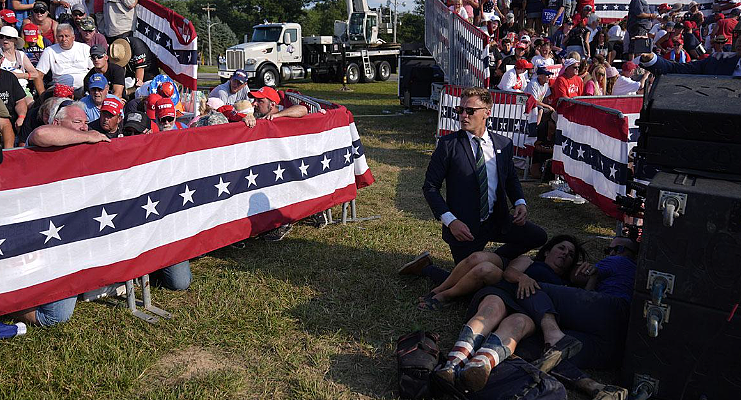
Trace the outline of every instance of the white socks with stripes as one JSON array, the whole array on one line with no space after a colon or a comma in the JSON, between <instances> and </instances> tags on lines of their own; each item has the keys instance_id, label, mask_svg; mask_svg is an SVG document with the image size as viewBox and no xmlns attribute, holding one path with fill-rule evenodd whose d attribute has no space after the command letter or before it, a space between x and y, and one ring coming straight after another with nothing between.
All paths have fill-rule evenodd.
<instances>
[{"instance_id":1,"label":"white socks with stripes","mask_svg":"<svg viewBox=\"0 0 741 400\"><path fill-rule=\"evenodd\" d=\"M476 352L473 357L461 370L461 377L463 385L469 390L476 391L483 389L488 379L488 377L492 369L511 355L511 350L507 347L503 345L501 340L496 334L491 333L483 344Z\"/></svg>"}]
</instances>

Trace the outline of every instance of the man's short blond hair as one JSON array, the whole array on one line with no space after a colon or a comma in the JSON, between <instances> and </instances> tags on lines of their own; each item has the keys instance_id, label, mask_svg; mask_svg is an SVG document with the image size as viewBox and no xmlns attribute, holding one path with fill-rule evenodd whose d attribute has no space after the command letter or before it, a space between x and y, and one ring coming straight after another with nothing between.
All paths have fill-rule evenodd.
<instances>
[{"instance_id":1,"label":"man's short blond hair","mask_svg":"<svg viewBox=\"0 0 741 400\"><path fill-rule=\"evenodd\" d=\"M471 87L464 90L461 95L461 99L473 97L478 97L480 101L490 108L493 104L493 100L489 90L481 87Z\"/></svg>"}]
</instances>

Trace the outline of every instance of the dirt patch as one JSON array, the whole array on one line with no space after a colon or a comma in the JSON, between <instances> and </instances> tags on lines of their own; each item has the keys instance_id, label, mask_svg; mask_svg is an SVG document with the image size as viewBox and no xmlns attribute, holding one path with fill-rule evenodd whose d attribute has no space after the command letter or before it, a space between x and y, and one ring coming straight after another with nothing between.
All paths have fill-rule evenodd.
<instances>
[{"instance_id":1,"label":"dirt patch","mask_svg":"<svg viewBox=\"0 0 741 400\"><path fill-rule=\"evenodd\" d=\"M145 379L154 382L160 382L168 385L187 380L211 373L226 370L237 370L244 369L240 365L226 357L209 350L195 346L192 346L185 349L176 351L174 354L170 354L163 357L149 369Z\"/></svg>"}]
</instances>

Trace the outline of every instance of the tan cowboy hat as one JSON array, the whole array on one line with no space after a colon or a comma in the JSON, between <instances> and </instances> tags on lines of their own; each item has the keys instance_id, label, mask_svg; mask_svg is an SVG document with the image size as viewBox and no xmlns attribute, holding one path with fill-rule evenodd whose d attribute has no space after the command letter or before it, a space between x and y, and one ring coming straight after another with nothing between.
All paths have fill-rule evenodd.
<instances>
[{"instance_id":1,"label":"tan cowboy hat","mask_svg":"<svg viewBox=\"0 0 741 400\"><path fill-rule=\"evenodd\" d=\"M110 61L122 67L126 66L131 58L132 54L130 44L124 39L116 39L109 47L109 57Z\"/></svg>"}]
</instances>

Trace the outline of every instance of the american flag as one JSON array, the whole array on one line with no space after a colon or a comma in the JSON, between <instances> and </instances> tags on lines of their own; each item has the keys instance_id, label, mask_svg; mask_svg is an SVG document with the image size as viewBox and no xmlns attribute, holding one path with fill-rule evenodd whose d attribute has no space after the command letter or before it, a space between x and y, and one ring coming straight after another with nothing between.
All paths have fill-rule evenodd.
<instances>
[{"instance_id":1,"label":"american flag","mask_svg":"<svg viewBox=\"0 0 741 400\"><path fill-rule=\"evenodd\" d=\"M528 114L534 109L535 101L531 95L523 93L515 93L496 91L491 91L494 103L491 116L487 121L487 127L490 132L511 138L515 147L523 148L534 143L534 138L528 137L527 126ZM437 137L447 135L460 129L460 123L453 109L460 104L463 87L451 85L444 85L439 108L439 113Z\"/></svg>"},{"instance_id":2,"label":"american flag","mask_svg":"<svg viewBox=\"0 0 741 400\"><path fill-rule=\"evenodd\" d=\"M604 97L583 97L575 98L575 102L561 101L557 109L558 119L552 167L553 172L563 176L573 191L596 205L607 214L618 219L622 219L622 214L614 203L617 195L626 195L629 155L638 138L638 131L635 122L639 115L642 102L642 96L606 96ZM586 102L614 109L614 114L592 106ZM618 115L618 111L622 112L622 116Z\"/></svg>"},{"instance_id":3,"label":"american flag","mask_svg":"<svg viewBox=\"0 0 741 400\"><path fill-rule=\"evenodd\" d=\"M121 282L205 253L355 198L357 189L371 184L374 180L366 162L364 151L351 114L343 107L297 119L285 118L274 121L259 121L257 127L250 129L239 123L115 139L111 142L52 149L32 148L6 151L0 176L0 315L71 296L116 282Z\"/></svg>"},{"instance_id":4,"label":"american flag","mask_svg":"<svg viewBox=\"0 0 741 400\"><path fill-rule=\"evenodd\" d=\"M595 0L595 12L602 21L607 23L621 19L628 14L630 0L603 0L605 1ZM699 6L699 9L707 15L712 11L713 0L696 0ZM651 0L647 1L652 12L658 12L658 6L664 3L674 4L674 3L661 0ZM687 9L687 4L691 1L687 0L678 1L685 5L685 12Z\"/></svg>"},{"instance_id":5,"label":"american flag","mask_svg":"<svg viewBox=\"0 0 741 400\"><path fill-rule=\"evenodd\" d=\"M172 79L193 90L197 89L197 67L198 63L197 44L197 34L192 22L179 15L172 10L161 5L152 0L139 0L136 9L137 22L134 36L142 39L153 52L157 58L160 66Z\"/></svg>"}]
</instances>

